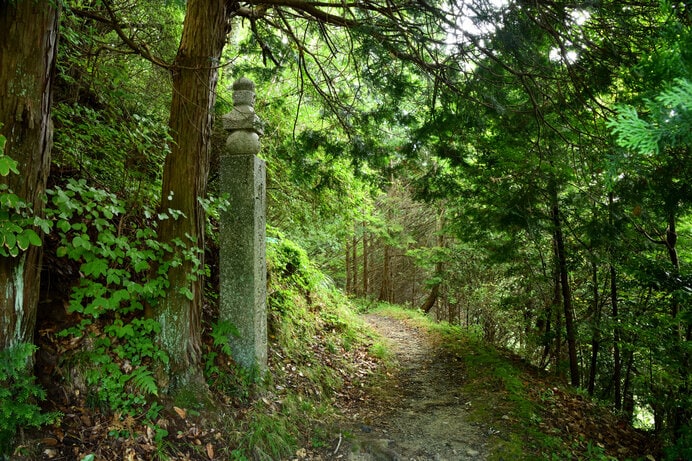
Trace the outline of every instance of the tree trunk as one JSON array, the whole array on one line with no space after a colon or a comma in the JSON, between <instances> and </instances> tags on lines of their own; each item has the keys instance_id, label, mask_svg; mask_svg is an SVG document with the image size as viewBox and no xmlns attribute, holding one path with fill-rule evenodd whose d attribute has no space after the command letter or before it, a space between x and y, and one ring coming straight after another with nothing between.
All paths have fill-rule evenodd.
<instances>
[{"instance_id":1,"label":"tree trunk","mask_svg":"<svg viewBox=\"0 0 692 461\"><path fill-rule=\"evenodd\" d=\"M551 350L551 343L550 339L551 327L552 314L554 302L546 303L544 327L541 328L543 322L539 322L539 332L543 329L543 352L539 367L542 369L545 369L549 363L549 361Z\"/></svg>"},{"instance_id":2,"label":"tree trunk","mask_svg":"<svg viewBox=\"0 0 692 461\"><path fill-rule=\"evenodd\" d=\"M390 267L391 251L391 247L385 243L384 249L382 278L378 300L384 302L391 302L391 272Z\"/></svg>"},{"instance_id":3,"label":"tree trunk","mask_svg":"<svg viewBox=\"0 0 692 461\"><path fill-rule=\"evenodd\" d=\"M595 383L597 371L598 359L598 355L600 347L600 331L601 309L598 285L598 268L595 260L592 259L591 263L592 267L593 298L592 303L593 317L594 315L593 323L592 350L587 389L589 395L593 395L595 390Z\"/></svg>"},{"instance_id":4,"label":"tree trunk","mask_svg":"<svg viewBox=\"0 0 692 461\"><path fill-rule=\"evenodd\" d=\"M369 258L368 251L368 240L365 226L367 225L363 221L363 271L362 275L363 287L363 297L367 299L369 290L368 281L369 277L368 258Z\"/></svg>"},{"instance_id":5,"label":"tree trunk","mask_svg":"<svg viewBox=\"0 0 692 461\"><path fill-rule=\"evenodd\" d=\"M352 266L351 257L351 246L347 238L345 246L346 251L345 260L345 270L346 276L345 288L346 294L351 294L352 290L351 277L351 264Z\"/></svg>"},{"instance_id":6,"label":"tree trunk","mask_svg":"<svg viewBox=\"0 0 692 461\"><path fill-rule=\"evenodd\" d=\"M616 275L617 277L616 269L614 264L615 254L614 246L611 245L610 252L610 256L611 260L609 265L610 273L610 289L611 311L612 320L614 325L613 334L613 360L614 366L613 373L614 407L619 411L622 407L622 395L621 391L622 381L622 365L620 351L620 331L619 322L617 282ZM612 230L614 224L614 215L613 211L614 201L614 195L611 191L609 194L609 223Z\"/></svg>"},{"instance_id":7,"label":"tree trunk","mask_svg":"<svg viewBox=\"0 0 692 461\"><path fill-rule=\"evenodd\" d=\"M564 241L562 230L560 213L557 194L557 188L554 184L551 188L552 203L551 206L551 214L553 222L553 228L555 244L555 253L559 272L562 298L568 347L569 360L571 384L575 387L580 386L579 366L577 353L576 336L573 318L571 293Z\"/></svg>"},{"instance_id":8,"label":"tree trunk","mask_svg":"<svg viewBox=\"0 0 692 461\"><path fill-rule=\"evenodd\" d=\"M442 282L442 276L443 268L442 259L439 254L436 258L434 277L438 280L433 286L430 293L420 309L425 313L428 313L434 306L439 296L439 289ZM441 250L445 247L445 243L443 231L445 211L443 207L437 215L436 224L436 241L437 247ZM447 319L452 323L451 319Z\"/></svg>"},{"instance_id":9,"label":"tree trunk","mask_svg":"<svg viewBox=\"0 0 692 461\"><path fill-rule=\"evenodd\" d=\"M436 282L433 286L429 295L426 300L420 308L423 312L427 314L434 306L439 296L439 290L440 284Z\"/></svg>"},{"instance_id":10,"label":"tree trunk","mask_svg":"<svg viewBox=\"0 0 692 461\"><path fill-rule=\"evenodd\" d=\"M50 117L53 81L58 37L59 2L44 0L0 1L0 126L0 132L6 137L5 154L18 162L19 174L11 174L0 178L0 184L4 184L18 196L30 205L34 216L42 217L44 212L43 199L50 167L50 155L53 131ZM41 247L32 245L15 257L0 257L0 350L25 342L33 342L40 283Z\"/></svg>"},{"instance_id":11,"label":"tree trunk","mask_svg":"<svg viewBox=\"0 0 692 461\"><path fill-rule=\"evenodd\" d=\"M624 385L622 393L623 396L622 401L622 410L630 422L632 420L634 413L634 397L632 387L632 378L634 358L634 353L630 350L626 357L627 364L625 374Z\"/></svg>"},{"instance_id":12,"label":"tree trunk","mask_svg":"<svg viewBox=\"0 0 692 461\"><path fill-rule=\"evenodd\" d=\"M172 246L179 257L183 252L176 242L199 250L177 267L171 267L168 273L170 286L166 297L157 308L156 316L161 325L160 342L170 358L170 373L172 388L186 384L190 378L197 378L200 373L201 347L201 321L203 294L203 255L205 232L205 214L197 199L205 197L209 164L209 150L219 62L228 29L230 13L226 0L188 0L181 41L172 69L173 93L169 125L172 137L171 150L165 161L163 176L161 207L162 213L172 209L184 213L177 219L169 219L162 222L159 231L160 241Z\"/></svg>"},{"instance_id":13,"label":"tree trunk","mask_svg":"<svg viewBox=\"0 0 692 461\"><path fill-rule=\"evenodd\" d=\"M352 263L352 279L351 284L354 296L358 296L358 260L357 256L358 250L358 238L357 240L355 225L354 226L354 234L352 240L352 255L351 259Z\"/></svg>"}]
</instances>

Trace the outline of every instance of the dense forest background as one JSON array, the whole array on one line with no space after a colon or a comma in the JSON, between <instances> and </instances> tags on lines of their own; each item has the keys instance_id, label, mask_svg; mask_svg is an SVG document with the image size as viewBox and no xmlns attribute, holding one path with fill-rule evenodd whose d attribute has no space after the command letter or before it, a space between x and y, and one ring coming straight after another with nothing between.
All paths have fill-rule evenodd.
<instances>
[{"instance_id":1,"label":"dense forest background","mask_svg":"<svg viewBox=\"0 0 692 461\"><path fill-rule=\"evenodd\" d=\"M219 323L209 328L218 292L217 246L219 209L234 208L218 191L218 156L227 135L213 121L232 110L230 84L242 75L256 82L256 111L265 123L261 156L268 162L268 238L288 254L305 254L326 276L324 280L354 297L405 305L466 329L493 344L514 351L533 364L571 382L681 450L692 445L691 349L692 323L692 155L692 11L688 2L666 1L541 2L510 0L313 2L309 1L131 0L45 1L12 0L0 2L0 203L0 288L5 295L0 301L2 362L3 399L23 392L27 407L2 408L0 414L33 424L51 419L31 412L31 400L42 393L21 370L35 352L36 324L67 309L80 319L61 334L77 341L99 330L92 350L112 379L86 374L104 393L129 381L142 394L172 391L204 382L203 344L209 333L231 328ZM136 392L128 397L104 397L113 411L125 412L146 400Z\"/></svg>"}]
</instances>

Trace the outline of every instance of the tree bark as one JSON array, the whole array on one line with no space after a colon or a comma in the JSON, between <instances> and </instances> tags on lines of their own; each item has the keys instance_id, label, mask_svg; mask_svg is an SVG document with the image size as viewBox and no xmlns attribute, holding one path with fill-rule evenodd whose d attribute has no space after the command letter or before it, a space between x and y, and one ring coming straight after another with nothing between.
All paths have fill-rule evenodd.
<instances>
[{"instance_id":1,"label":"tree bark","mask_svg":"<svg viewBox=\"0 0 692 461\"><path fill-rule=\"evenodd\" d=\"M593 395L595 390L595 383L597 371L598 359L598 355L600 347L601 325L600 326L601 312L600 298L598 286L598 268L595 260L591 260L592 270L593 295L592 306L592 313L594 317L593 322L592 350L587 389L589 395Z\"/></svg>"},{"instance_id":2,"label":"tree bark","mask_svg":"<svg viewBox=\"0 0 692 461\"><path fill-rule=\"evenodd\" d=\"M177 267L171 267L168 273L170 286L166 297L156 309L156 316L161 325L160 343L170 358L171 386L184 385L188 379L199 374L201 355L201 320L203 293L203 255L205 231L205 214L197 199L205 197L209 164L209 150L219 62L229 27L230 3L225 0L188 0L180 45L172 69L173 94L169 123L172 139L163 174L161 211L178 210L184 214L180 218L164 220L159 229L161 242L171 245L179 256L183 250L174 242L181 242L188 247L194 247L201 250Z\"/></svg>"},{"instance_id":3,"label":"tree bark","mask_svg":"<svg viewBox=\"0 0 692 461\"><path fill-rule=\"evenodd\" d=\"M354 296L358 296L358 259L357 255L358 251L358 240L356 234L356 227L354 223L354 234L352 238L352 255L351 259L352 263L352 279L351 284L353 291Z\"/></svg>"},{"instance_id":4,"label":"tree bark","mask_svg":"<svg viewBox=\"0 0 692 461\"><path fill-rule=\"evenodd\" d=\"M345 252L346 250L345 259L345 275L346 279L345 284L345 288L346 294L352 294L351 273L352 269L351 268L352 263L351 260L351 248L349 240L347 238L345 245Z\"/></svg>"},{"instance_id":5,"label":"tree bark","mask_svg":"<svg viewBox=\"0 0 692 461\"><path fill-rule=\"evenodd\" d=\"M613 399L615 408L619 411L622 407L622 378L622 364L620 350L620 334L618 304L617 275L615 265L615 248L611 244L610 251L610 256L611 260L609 265L610 275L610 289L611 311L612 320L614 325L613 334L613 361L614 365L613 374L613 383L614 395ZM608 196L609 202L609 224L612 230L614 226L614 195L611 191Z\"/></svg>"},{"instance_id":6,"label":"tree bark","mask_svg":"<svg viewBox=\"0 0 692 461\"><path fill-rule=\"evenodd\" d=\"M382 278L378 300L384 302L391 302L391 271L390 267L391 251L391 247L385 243L384 249Z\"/></svg>"},{"instance_id":7,"label":"tree bark","mask_svg":"<svg viewBox=\"0 0 692 461\"><path fill-rule=\"evenodd\" d=\"M566 253L562 229L560 212L557 194L557 187L553 184L551 187L551 215L553 223L553 229L555 244L555 254L558 267L563 305L566 332L568 347L569 360L571 384L577 388L580 384L580 378L576 340L576 335L573 317L571 292L569 280L569 275L567 267Z\"/></svg>"},{"instance_id":8,"label":"tree bark","mask_svg":"<svg viewBox=\"0 0 692 461\"><path fill-rule=\"evenodd\" d=\"M52 89L58 38L59 2L44 0L0 1L0 83L0 132L6 137L5 154L18 162L19 175L13 174L0 178L0 184L6 185L19 197L30 205L34 216L42 217L44 212L43 198L49 172L53 129L50 117L51 109ZM42 248L32 245L16 257L0 257L0 350L24 342L33 342L39 293Z\"/></svg>"},{"instance_id":9,"label":"tree bark","mask_svg":"<svg viewBox=\"0 0 692 461\"><path fill-rule=\"evenodd\" d=\"M427 314L434 306L439 296L439 291L443 269L442 258L437 256L434 275L439 281L434 284L429 295L423 304L420 309ZM436 222L436 241L437 247L441 250L446 247L443 232L445 211L442 207L437 215ZM452 323L451 317L449 319L450 323Z\"/></svg>"},{"instance_id":10,"label":"tree bark","mask_svg":"<svg viewBox=\"0 0 692 461\"><path fill-rule=\"evenodd\" d=\"M369 260L368 247L368 240L366 229L366 224L367 223L363 222L363 271L362 275L363 297L366 298L368 297L369 287L369 269L368 264Z\"/></svg>"},{"instance_id":11,"label":"tree bark","mask_svg":"<svg viewBox=\"0 0 692 461\"><path fill-rule=\"evenodd\" d=\"M433 286L428 296L423 304L420 308L423 312L427 314L434 306L439 296L439 290L440 284L436 282Z\"/></svg>"}]
</instances>

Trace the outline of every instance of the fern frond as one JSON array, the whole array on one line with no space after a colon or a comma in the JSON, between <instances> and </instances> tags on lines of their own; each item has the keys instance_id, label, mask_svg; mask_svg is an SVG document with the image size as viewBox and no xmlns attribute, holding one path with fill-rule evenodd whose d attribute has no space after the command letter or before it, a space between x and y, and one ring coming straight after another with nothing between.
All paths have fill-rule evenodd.
<instances>
[{"instance_id":1,"label":"fern frond","mask_svg":"<svg viewBox=\"0 0 692 461\"><path fill-rule=\"evenodd\" d=\"M143 394L148 394L158 396L158 386L152 372L146 368L142 367L133 370L133 371L130 379L136 389Z\"/></svg>"}]
</instances>

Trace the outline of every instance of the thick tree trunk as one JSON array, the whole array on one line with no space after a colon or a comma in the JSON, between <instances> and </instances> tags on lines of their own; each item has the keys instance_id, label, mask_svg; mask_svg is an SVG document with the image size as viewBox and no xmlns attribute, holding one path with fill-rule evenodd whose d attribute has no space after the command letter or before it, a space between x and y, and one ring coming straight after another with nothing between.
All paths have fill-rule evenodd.
<instances>
[{"instance_id":1,"label":"thick tree trunk","mask_svg":"<svg viewBox=\"0 0 692 461\"><path fill-rule=\"evenodd\" d=\"M181 242L188 247L197 247L200 251L180 265L169 270L170 287L165 300L157 307L156 316L163 328L159 336L161 345L170 357L171 386L184 385L188 379L198 374L201 355L201 321L203 290L203 277L200 270L203 266L203 254L205 231L205 215L197 199L205 197L209 163L209 150L219 62L228 29L229 12L226 0L188 0L181 41L172 69L173 95L169 124L173 140L164 167L161 204L161 211L180 210L184 215L176 219L165 220L160 227L160 240L172 246L180 256L181 250L174 242Z\"/></svg>"},{"instance_id":2,"label":"thick tree trunk","mask_svg":"<svg viewBox=\"0 0 692 461\"><path fill-rule=\"evenodd\" d=\"M19 175L13 174L0 178L0 184L6 185L18 196L31 205L34 216L43 216L44 208L43 196L49 172L52 137L52 124L50 118L52 88L58 37L59 2L44 0L21 0L9 2L0 2L0 115L0 131L7 139L4 153L18 162ZM0 350L24 342L33 342L40 283L41 248L33 245L15 257L0 257Z\"/></svg>"}]
</instances>

